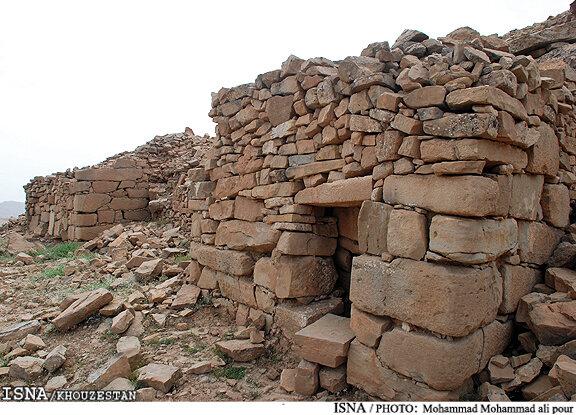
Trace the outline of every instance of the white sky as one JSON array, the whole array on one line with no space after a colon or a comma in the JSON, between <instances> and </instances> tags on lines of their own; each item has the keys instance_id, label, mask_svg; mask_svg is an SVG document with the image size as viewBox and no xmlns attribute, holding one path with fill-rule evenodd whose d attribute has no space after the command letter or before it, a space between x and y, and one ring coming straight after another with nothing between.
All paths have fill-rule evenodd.
<instances>
[{"instance_id":1,"label":"white sky","mask_svg":"<svg viewBox=\"0 0 576 415\"><path fill-rule=\"evenodd\" d=\"M0 0L0 200L25 200L22 186L35 176L96 163L118 152L132 149L158 135L182 131L188 125L198 134L213 133L213 125L207 114L210 109L211 93L223 86L232 86L253 81L259 73L275 69L291 54L306 58L321 56L337 60L358 53L371 42L388 40L391 45L404 28L420 29L432 37L442 36L460 26L471 26L483 34L504 33L515 28L521 28L567 10L571 0L507 0L451 1L432 0L328 1L321 0L253 1L100 0L96 1L60 0Z\"/></svg>"}]
</instances>

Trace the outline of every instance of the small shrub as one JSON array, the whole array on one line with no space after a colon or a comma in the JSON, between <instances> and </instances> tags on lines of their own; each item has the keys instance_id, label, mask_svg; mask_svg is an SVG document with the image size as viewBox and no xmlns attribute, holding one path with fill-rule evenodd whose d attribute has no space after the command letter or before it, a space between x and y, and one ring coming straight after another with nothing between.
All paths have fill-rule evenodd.
<instances>
[{"instance_id":1,"label":"small shrub","mask_svg":"<svg viewBox=\"0 0 576 415\"><path fill-rule=\"evenodd\" d=\"M31 252L32 256L42 256L44 261L49 261L61 259L66 258L74 258L74 252L80 247L80 243L76 242L65 242L46 247L40 250Z\"/></svg>"},{"instance_id":2,"label":"small shrub","mask_svg":"<svg viewBox=\"0 0 576 415\"><path fill-rule=\"evenodd\" d=\"M228 366L224 367L218 368L211 373L217 378L222 378L240 380L244 378L246 374L246 368L239 366Z\"/></svg>"},{"instance_id":3,"label":"small shrub","mask_svg":"<svg viewBox=\"0 0 576 415\"><path fill-rule=\"evenodd\" d=\"M15 257L14 256L4 252L0 252L0 262L9 262L15 259Z\"/></svg>"},{"instance_id":4,"label":"small shrub","mask_svg":"<svg viewBox=\"0 0 576 415\"><path fill-rule=\"evenodd\" d=\"M183 348L183 350L191 355L194 355L199 352L205 349L205 346L203 345L193 345L195 346L184 345Z\"/></svg>"},{"instance_id":5,"label":"small shrub","mask_svg":"<svg viewBox=\"0 0 576 415\"><path fill-rule=\"evenodd\" d=\"M177 341L173 338L168 337L166 338L162 338L160 339L156 338L149 341L148 344L154 347L158 347L163 345L165 346L174 344Z\"/></svg>"},{"instance_id":6,"label":"small shrub","mask_svg":"<svg viewBox=\"0 0 576 415\"><path fill-rule=\"evenodd\" d=\"M42 272L42 276L46 278L52 278L58 276L64 276L64 265L57 265L59 266L49 268L45 268Z\"/></svg>"}]
</instances>

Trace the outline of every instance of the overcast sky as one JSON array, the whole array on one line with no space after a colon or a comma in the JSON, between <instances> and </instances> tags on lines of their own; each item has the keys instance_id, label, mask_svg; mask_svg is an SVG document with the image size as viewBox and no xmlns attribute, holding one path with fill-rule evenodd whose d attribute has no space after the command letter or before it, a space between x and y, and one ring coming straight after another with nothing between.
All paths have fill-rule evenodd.
<instances>
[{"instance_id":1,"label":"overcast sky","mask_svg":"<svg viewBox=\"0 0 576 415\"><path fill-rule=\"evenodd\" d=\"M386 40L392 43L404 28L420 29L432 37L442 36L460 26L471 26L483 34L504 33L515 28L521 28L567 10L570 0L509 0L447 1L436 0L326 1L311 0L269 1L186 1L160 0L156 1L0 0L0 200L25 200L22 186L35 176L92 164L118 152L132 149L158 135L183 131L187 125L198 134L213 133L214 128L209 116L211 93L223 86L232 86L253 81L257 74L275 69L291 54L306 58L321 56L336 59L359 54L368 43Z\"/></svg>"}]
</instances>

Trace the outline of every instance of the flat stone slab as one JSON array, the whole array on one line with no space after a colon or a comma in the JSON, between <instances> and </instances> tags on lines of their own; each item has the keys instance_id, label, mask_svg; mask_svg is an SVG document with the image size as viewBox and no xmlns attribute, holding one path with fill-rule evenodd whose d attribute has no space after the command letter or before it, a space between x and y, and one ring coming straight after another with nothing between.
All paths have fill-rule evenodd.
<instances>
[{"instance_id":1,"label":"flat stone slab","mask_svg":"<svg viewBox=\"0 0 576 415\"><path fill-rule=\"evenodd\" d=\"M299 355L306 360L324 365L332 368L336 368L346 361L350 343L355 338L355 334L350 328L350 319L332 314L327 314L320 319L296 333L294 337L294 341Z\"/></svg>"},{"instance_id":2,"label":"flat stone slab","mask_svg":"<svg viewBox=\"0 0 576 415\"><path fill-rule=\"evenodd\" d=\"M175 383L182 375L180 368L174 366L154 363L151 363L137 370L138 376L138 382L145 386L150 387L163 392L168 393Z\"/></svg>"},{"instance_id":3,"label":"flat stone slab","mask_svg":"<svg viewBox=\"0 0 576 415\"><path fill-rule=\"evenodd\" d=\"M1 329L0 330L0 343L11 341L16 341L20 340L25 337L29 334L33 334L39 331L41 324L39 320L30 320L16 323Z\"/></svg>"},{"instance_id":4,"label":"flat stone slab","mask_svg":"<svg viewBox=\"0 0 576 415\"><path fill-rule=\"evenodd\" d=\"M87 381L92 388L97 389L101 389L117 378L124 377L126 378L130 376L131 370L128 358L125 354L117 353L104 364L88 376Z\"/></svg>"},{"instance_id":5,"label":"flat stone slab","mask_svg":"<svg viewBox=\"0 0 576 415\"><path fill-rule=\"evenodd\" d=\"M365 176L336 181L329 183L325 183L315 187L302 190L295 195L295 203L319 206L341 206L345 207L354 206L360 206L364 200L370 200L372 191L372 176Z\"/></svg>"},{"instance_id":6,"label":"flat stone slab","mask_svg":"<svg viewBox=\"0 0 576 415\"><path fill-rule=\"evenodd\" d=\"M78 299L74 302L54 319L51 321L58 330L63 331L67 330L84 320L112 301L114 295L105 289L102 288L91 291L86 297Z\"/></svg>"},{"instance_id":7,"label":"flat stone slab","mask_svg":"<svg viewBox=\"0 0 576 415\"><path fill-rule=\"evenodd\" d=\"M235 361L238 362L246 362L251 361L263 355L265 351L263 344L254 344L249 340L228 340L215 343L217 348Z\"/></svg>"}]
</instances>

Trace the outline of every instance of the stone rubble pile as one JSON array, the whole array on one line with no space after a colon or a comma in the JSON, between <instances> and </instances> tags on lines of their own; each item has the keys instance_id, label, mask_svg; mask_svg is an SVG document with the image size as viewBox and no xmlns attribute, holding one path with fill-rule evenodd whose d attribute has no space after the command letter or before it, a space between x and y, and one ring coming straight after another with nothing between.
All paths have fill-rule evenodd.
<instances>
[{"instance_id":1,"label":"stone rubble pile","mask_svg":"<svg viewBox=\"0 0 576 415\"><path fill-rule=\"evenodd\" d=\"M502 38L509 46L511 52L517 55L522 54L529 54L540 61L559 58L568 63L572 68L576 69L576 61L575 57L576 45L576 24L575 19L576 5L573 1L570 10L555 16L549 17L546 21L521 29L517 29L505 34Z\"/></svg>"}]
</instances>

